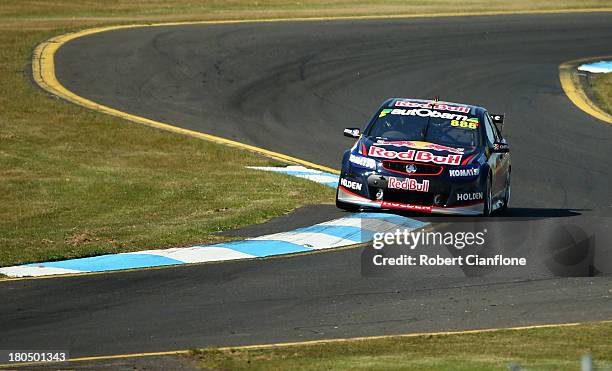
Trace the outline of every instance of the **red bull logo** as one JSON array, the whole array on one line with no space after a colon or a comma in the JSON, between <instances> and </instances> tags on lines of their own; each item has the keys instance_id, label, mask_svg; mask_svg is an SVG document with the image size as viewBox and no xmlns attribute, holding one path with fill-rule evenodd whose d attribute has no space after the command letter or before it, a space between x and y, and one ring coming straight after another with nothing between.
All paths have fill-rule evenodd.
<instances>
[{"instance_id":1,"label":"red bull logo","mask_svg":"<svg viewBox=\"0 0 612 371\"><path fill-rule=\"evenodd\" d=\"M389 141L379 140L376 144L387 145L392 145L398 147L406 147L410 148L430 150L441 151L445 151L457 154L464 154L464 148L456 148L428 142L414 141Z\"/></svg>"},{"instance_id":2,"label":"red bull logo","mask_svg":"<svg viewBox=\"0 0 612 371\"><path fill-rule=\"evenodd\" d=\"M386 149L381 147L371 146L368 153L369 156L390 159L396 159L409 161L430 162L438 164L455 165L459 165L461 161L462 155L460 154L454 154L446 156L441 156L433 155L432 153L423 151L416 151L412 149L404 152L400 152Z\"/></svg>"},{"instance_id":3,"label":"red bull logo","mask_svg":"<svg viewBox=\"0 0 612 371\"><path fill-rule=\"evenodd\" d=\"M429 180L423 180L420 184L416 179L406 178L401 178L389 177L388 183L388 187L392 189L397 189L410 191L427 192L429 191Z\"/></svg>"}]
</instances>

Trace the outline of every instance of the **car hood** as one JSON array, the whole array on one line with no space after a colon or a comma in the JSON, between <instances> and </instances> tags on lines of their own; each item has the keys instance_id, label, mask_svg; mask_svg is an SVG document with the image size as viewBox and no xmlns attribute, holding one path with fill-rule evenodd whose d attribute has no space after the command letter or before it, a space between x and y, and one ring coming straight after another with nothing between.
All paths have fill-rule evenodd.
<instances>
[{"instance_id":1,"label":"car hood","mask_svg":"<svg viewBox=\"0 0 612 371\"><path fill-rule=\"evenodd\" d=\"M429 142L404 140L391 140L373 139L362 136L355 149L358 153L380 160L390 157L382 157L376 153L378 149L383 149L387 151L404 152L411 150L418 152L427 152L437 156L449 156L453 155L453 157L460 156L461 162L467 160L472 157L477 151L477 147L453 147Z\"/></svg>"}]
</instances>

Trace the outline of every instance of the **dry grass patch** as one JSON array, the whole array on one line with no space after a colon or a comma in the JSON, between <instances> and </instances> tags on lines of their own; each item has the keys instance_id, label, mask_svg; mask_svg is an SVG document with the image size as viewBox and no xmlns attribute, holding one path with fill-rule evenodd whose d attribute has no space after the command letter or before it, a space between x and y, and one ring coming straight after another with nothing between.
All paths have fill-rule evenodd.
<instances>
[{"instance_id":1,"label":"dry grass patch","mask_svg":"<svg viewBox=\"0 0 612 371\"><path fill-rule=\"evenodd\" d=\"M228 350L208 349L194 351L193 356L199 366L209 369L234 370L418 370L507 370L509 363L516 363L526 370L579 370L581 356L588 353L593 355L597 369L606 369L612 366L612 322L586 324L577 326L520 330L507 330L480 333L409 337L393 337L384 339L347 341L323 344L252 350L232 349Z\"/></svg>"},{"instance_id":2,"label":"dry grass patch","mask_svg":"<svg viewBox=\"0 0 612 371\"><path fill-rule=\"evenodd\" d=\"M597 102L596 102L602 109L612 115L612 73L606 73L604 74L596 74L590 81L592 90L596 98Z\"/></svg>"}]
</instances>

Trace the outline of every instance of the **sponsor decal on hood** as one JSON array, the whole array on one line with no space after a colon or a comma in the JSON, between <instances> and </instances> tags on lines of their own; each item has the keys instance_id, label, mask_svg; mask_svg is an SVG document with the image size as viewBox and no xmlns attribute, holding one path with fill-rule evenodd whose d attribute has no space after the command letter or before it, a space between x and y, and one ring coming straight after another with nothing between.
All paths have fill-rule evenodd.
<instances>
[{"instance_id":1,"label":"sponsor decal on hood","mask_svg":"<svg viewBox=\"0 0 612 371\"><path fill-rule=\"evenodd\" d=\"M406 141L408 140L400 141L394 141L378 140L375 144L386 145L390 145L398 147L405 147L417 149L431 150L440 151L444 151L453 153L458 154L464 154L464 148L456 148L428 142L418 141Z\"/></svg>"},{"instance_id":2,"label":"sponsor decal on hood","mask_svg":"<svg viewBox=\"0 0 612 371\"><path fill-rule=\"evenodd\" d=\"M446 156L440 156L424 151L418 151L411 149L404 152L400 152L386 149L381 147L370 146L368 156L390 159L396 159L409 161L430 162L437 164L458 165L461 163L462 154L453 154Z\"/></svg>"}]
</instances>

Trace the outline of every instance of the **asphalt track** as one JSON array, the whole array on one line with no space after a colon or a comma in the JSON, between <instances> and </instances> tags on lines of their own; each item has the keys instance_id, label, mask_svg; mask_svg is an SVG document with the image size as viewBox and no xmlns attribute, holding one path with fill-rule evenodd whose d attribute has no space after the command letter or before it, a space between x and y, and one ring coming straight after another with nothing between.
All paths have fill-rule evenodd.
<instances>
[{"instance_id":1,"label":"asphalt track","mask_svg":"<svg viewBox=\"0 0 612 371\"><path fill-rule=\"evenodd\" d=\"M513 152L513 208L507 217L476 222L469 218L429 219L441 228L490 228L495 247L504 253L521 252L539 257L551 255L541 249L566 224L610 232L612 127L589 116L570 103L559 85L558 64L581 57L612 54L612 14L573 14L465 17L381 20L187 25L110 31L77 39L60 48L56 58L58 80L73 92L116 109L265 148L338 169L341 152L352 142L342 136L342 127L363 125L382 100L390 96L429 97L439 95L445 100L474 103L508 115L507 133ZM235 345L356 336L612 319L612 250L606 237L598 239L587 264L573 270L533 267L519 274L451 271L443 269L425 271L371 272L362 264L368 250L355 249L292 257L87 276L0 282L0 310L0 349L70 348L73 357L80 356L159 351L216 345ZM240 232L246 235L282 230L287 222L297 227L340 215L333 207L322 207ZM581 278L559 277L577 275L596 276Z\"/></svg>"}]
</instances>

